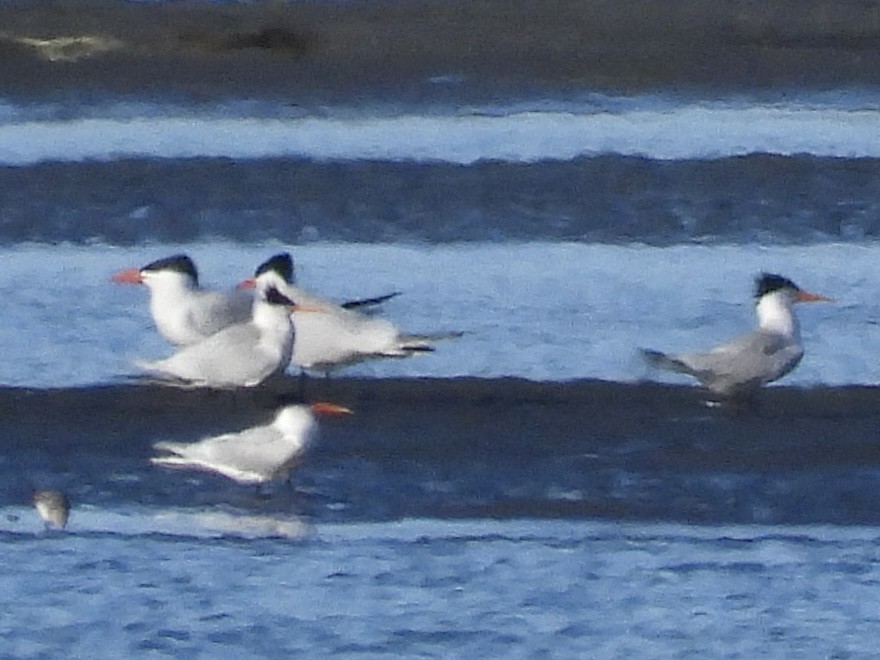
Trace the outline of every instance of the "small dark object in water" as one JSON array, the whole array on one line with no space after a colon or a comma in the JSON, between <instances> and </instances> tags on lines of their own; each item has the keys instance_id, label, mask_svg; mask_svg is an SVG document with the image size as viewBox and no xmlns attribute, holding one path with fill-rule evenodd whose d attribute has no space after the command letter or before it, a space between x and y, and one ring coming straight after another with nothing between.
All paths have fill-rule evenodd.
<instances>
[{"instance_id":1,"label":"small dark object in water","mask_svg":"<svg viewBox=\"0 0 880 660\"><path fill-rule=\"evenodd\" d=\"M70 504L69 500L65 494L59 491L51 490L35 490L32 496L32 500L35 507L40 516L45 523L47 528L64 529L68 521L70 508Z\"/></svg>"},{"instance_id":2,"label":"small dark object in water","mask_svg":"<svg viewBox=\"0 0 880 660\"><path fill-rule=\"evenodd\" d=\"M290 52L300 55L304 54L307 48L305 39L300 35L288 29L276 27L269 27L250 33L241 33L233 35L226 43L226 47L233 50L246 49L258 49L270 51L283 51Z\"/></svg>"}]
</instances>

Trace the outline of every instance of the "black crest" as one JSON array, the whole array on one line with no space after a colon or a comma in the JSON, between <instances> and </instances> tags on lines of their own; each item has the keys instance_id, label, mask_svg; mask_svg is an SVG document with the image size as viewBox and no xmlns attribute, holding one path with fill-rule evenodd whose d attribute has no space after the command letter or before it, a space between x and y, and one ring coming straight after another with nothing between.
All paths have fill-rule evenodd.
<instances>
[{"instance_id":1,"label":"black crest","mask_svg":"<svg viewBox=\"0 0 880 660\"><path fill-rule=\"evenodd\" d=\"M778 274L762 273L756 280L755 299L759 299L765 295L783 289L790 289L798 292L799 287L792 281Z\"/></svg>"},{"instance_id":2,"label":"black crest","mask_svg":"<svg viewBox=\"0 0 880 660\"><path fill-rule=\"evenodd\" d=\"M266 290L265 299L268 303L275 305L282 305L291 306L295 303L279 292L274 286Z\"/></svg>"},{"instance_id":3,"label":"black crest","mask_svg":"<svg viewBox=\"0 0 880 660\"><path fill-rule=\"evenodd\" d=\"M255 278L269 271L273 271L280 275L286 283L291 283L293 279L293 260L289 253L279 253L269 259L258 267L255 272Z\"/></svg>"},{"instance_id":4,"label":"black crest","mask_svg":"<svg viewBox=\"0 0 880 660\"><path fill-rule=\"evenodd\" d=\"M186 254L180 254L154 261L148 264L141 269L143 271L149 271L156 272L164 270L169 270L189 275L196 284L198 284L198 274L194 263Z\"/></svg>"}]
</instances>

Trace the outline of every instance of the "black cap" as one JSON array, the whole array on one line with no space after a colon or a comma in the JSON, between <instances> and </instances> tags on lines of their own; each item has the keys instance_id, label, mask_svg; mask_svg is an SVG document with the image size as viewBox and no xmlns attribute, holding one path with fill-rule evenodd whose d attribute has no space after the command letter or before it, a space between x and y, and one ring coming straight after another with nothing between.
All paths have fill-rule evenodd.
<instances>
[{"instance_id":1,"label":"black cap","mask_svg":"<svg viewBox=\"0 0 880 660\"><path fill-rule=\"evenodd\" d=\"M795 291L800 291L799 287L789 279L777 274L765 273L760 274L756 279L755 299L759 299L765 295L783 289L789 289Z\"/></svg>"},{"instance_id":2,"label":"black cap","mask_svg":"<svg viewBox=\"0 0 880 660\"><path fill-rule=\"evenodd\" d=\"M266 261L257 268L255 272L255 277L258 277L264 273L269 271L273 271L280 275L286 283L290 283L293 278L293 260L289 253L279 253Z\"/></svg>"},{"instance_id":3,"label":"black cap","mask_svg":"<svg viewBox=\"0 0 880 660\"><path fill-rule=\"evenodd\" d=\"M198 283L198 275L194 262L185 254L180 254L154 261L141 268L141 271L151 271L156 272L165 270L174 271L184 274L189 275L196 284Z\"/></svg>"}]
</instances>

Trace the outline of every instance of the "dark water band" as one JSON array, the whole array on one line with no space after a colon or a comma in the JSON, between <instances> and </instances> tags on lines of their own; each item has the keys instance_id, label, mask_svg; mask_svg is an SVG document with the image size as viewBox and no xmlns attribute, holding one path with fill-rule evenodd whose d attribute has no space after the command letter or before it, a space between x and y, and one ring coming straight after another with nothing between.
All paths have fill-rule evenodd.
<instances>
[{"instance_id":1,"label":"dark water band","mask_svg":"<svg viewBox=\"0 0 880 660\"><path fill-rule=\"evenodd\" d=\"M768 242L808 244L824 241L865 241L880 236L880 160L757 155L708 161L658 161L610 155L564 162L519 163L483 162L465 167L451 163L323 162L279 158L235 161L207 158L176 160L129 159L111 162L53 163L0 169L0 218L0 246L25 241L123 245L161 242L180 243L218 239L247 242L273 240L296 244L305 241L391 242L536 241L641 242L660 246L695 241L725 243ZM339 191L344 189L346 204L339 204Z\"/></svg>"},{"instance_id":2,"label":"dark water band","mask_svg":"<svg viewBox=\"0 0 880 660\"><path fill-rule=\"evenodd\" d=\"M447 380L313 380L307 390L309 400L327 400L351 406L354 416L324 419L320 442L293 475L292 489L279 484L270 498L218 476L171 471L148 464L156 440L190 441L267 422L280 402L296 398L299 383L290 379L256 392L189 391L130 384L63 390L0 389L0 504L27 503L32 488L58 488L68 493L76 506L223 508L273 514L296 514L318 523L411 518L551 518L775 524L880 524L880 445L877 441L880 387L768 388L751 409L708 409L698 388L649 384L623 384L589 380L559 383L464 378Z\"/></svg>"},{"instance_id":3,"label":"dark water band","mask_svg":"<svg viewBox=\"0 0 880 660\"><path fill-rule=\"evenodd\" d=\"M815 445L829 455L846 443L873 442L880 414L880 388L868 386L826 387L772 387L764 389L752 407L707 407L705 393L696 387L649 383L620 383L589 379L564 382L539 382L513 378L396 379L316 378L307 380L305 395L309 401L326 400L344 404L356 411L353 417L327 422L336 440L325 443L327 452L346 451L359 443L359 435L382 435L386 438L378 445L372 440L364 445L417 453L430 444L467 452L470 437L486 452L545 454L578 446L584 439L613 444L615 438L658 444L691 438L733 451L763 450L766 460L784 447ZM299 379L287 378L255 390L182 389L151 384L125 383L66 389L39 389L0 387L0 447L26 447L40 444L91 447L113 453L139 452L157 438L181 439L240 428L267 421L281 404L302 400ZM798 452L774 459L793 465L808 459Z\"/></svg>"}]
</instances>

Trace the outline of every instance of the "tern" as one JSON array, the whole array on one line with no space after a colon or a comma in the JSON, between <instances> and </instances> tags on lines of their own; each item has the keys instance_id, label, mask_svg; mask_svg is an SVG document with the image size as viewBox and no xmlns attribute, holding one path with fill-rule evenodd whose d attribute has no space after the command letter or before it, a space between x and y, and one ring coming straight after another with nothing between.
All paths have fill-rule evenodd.
<instances>
[{"instance_id":1,"label":"tern","mask_svg":"<svg viewBox=\"0 0 880 660\"><path fill-rule=\"evenodd\" d=\"M229 326L201 341L182 348L169 358L155 361L140 361L138 366L163 379L198 386L223 388L256 386L268 378L284 371L291 358L294 336L290 315L297 307L296 303L278 292L275 287L258 288L252 304L252 317L247 322Z\"/></svg>"},{"instance_id":2,"label":"tern","mask_svg":"<svg viewBox=\"0 0 880 660\"><path fill-rule=\"evenodd\" d=\"M415 335L402 333L390 321L335 304L304 291L292 283L293 264L289 253L281 253L269 259L256 270L255 277L241 283L239 287L270 286L308 306L310 313L306 314L294 311L292 316L296 334L291 362L304 370L316 370L328 373L334 369L372 358L393 357L405 357L435 350L432 344L436 340L460 336L460 332L441 335Z\"/></svg>"},{"instance_id":3,"label":"tern","mask_svg":"<svg viewBox=\"0 0 880 660\"><path fill-rule=\"evenodd\" d=\"M164 338L174 345L185 346L197 343L229 326L247 322L252 314L253 296L239 289L224 291L209 290L200 286L197 269L191 258L183 253L154 261L139 269L127 269L113 275L112 280L117 283L134 284L145 284L150 292L150 311L157 329Z\"/></svg>"},{"instance_id":4,"label":"tern","mask_svg":"<svg viewBox=\"0 0 880 660\"><path fill-rule=\"evenodd\" d=\"M141 268L131 268L115 273L111 280L121 284L145 284L150 292L150 311L155 324L161 335L174 346L186 346L199 342L229 326L247 322L252 314L253 295L239 287L228 291L211 290L200 286L198 272L192 259L187 254L178 254L154 261ZM371 309L398 295L399 291L380 296L343 302L340 306L346 309Z\"/></svg>"},{"instance_id":5,"label":"tern","mask_svg":"<svg viewBox=\"0 0 880 660\"><path fill-rule=\"evenodd\" d=\"M671 355L653 350L643 350L644 356L650 364L656 367L693 376L713 394L726 398L750 398L762 385L775 381L789 373L797 366L804 354L798 319L792 305L801 302L833 301L829 298L803 290L790 280L777 274L762 273L756 280L755 296L758 327L752 332L720 345L706 352L693 352Z\"/></svg>"},{"instance_id":6,"label":"tern","mask_svg":"<svg viewBox=\"0 0 880 660\"><path fill-rule=\"evenodd\" d=\"M308 405L300 404L286 406L281 409L270 424L251 428L239 433L231 433L209 438L190 444L164 442L154 443L154 449L169 454L151 458L151 462L156 465L188 469L198 469L218 473L241 484L261 485L270 481L288 476L290 471L299 464L305 451L314 444L318 431L318 424L314 414L351 414L351 410L335 404L321 402Z\"/></svg>"}]
</instances>

